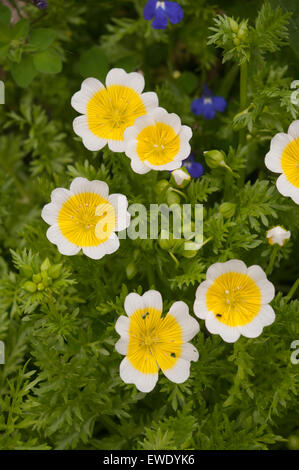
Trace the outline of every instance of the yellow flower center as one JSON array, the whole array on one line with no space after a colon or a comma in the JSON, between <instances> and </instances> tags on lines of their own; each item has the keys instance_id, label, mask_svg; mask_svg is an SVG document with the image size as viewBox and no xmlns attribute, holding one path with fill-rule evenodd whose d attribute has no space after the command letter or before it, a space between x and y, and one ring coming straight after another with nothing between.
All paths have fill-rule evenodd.
<instances>
[{"instance_id":1,"label":"yellow flower center","mask_svg":"<svg viewBox=\"0 0 299 470\"><path fill-rule=\"evenodd\" d=\"M285 148L282 154L281 160L281 164L283 172L290 183L294 186L299 188L299 137L289 143Z\"/></svg>"},{"instance_id":2,"label":"yellow flower center","mask_svg":"<svg viewBox=\"0 0 299 470\"><path fill-rule=\"evenodd\" d=\"M181 354L183 341L181 327L175 318L169 312L165 318L161 317L161 312L151 307L146 309L137 309L130 318L129 335L129 342L127 358L136 369L143 373L154 373L158 371L158 364L161 369L165 370L174 366Z\"/></svg>"},{"instance_id":3,"label":"yellow flower center","mask_svg":"<svg viewBox=\"0 0 299 470\"><path fill-rule=\"evenodd\" d=\"M212 311L219 321L231 327L244 325L253 320L260 310L261 306L261 293L259 288L249 275L233 272L229 272L219 276L208 289L206 296L206 304L209 311Z\"/></svg>"},{"instance_id":4,"label":"yellow flower center","mask_svg":"<svg viewBox=\"0 0 299 470\"><path fill-rule=\"evenodd\" d=\"M80 247L96 246L108 239L116 225L116 217L114 207L106 200L98 194L94 193L84 192L72 196L64 203L59 212L58 217L58 225L63 235L72 243Z\"/></svg>"},{"instance_id":5,"label":"yellow flower center","mask_svg":"<svg viewBox=\"0 0 299 470\"><path fill-rule=\"evenodd\" d=\"M180 145L180 139L171 126L164 123L156 123L155 125L144 128L137 137L137 154L142 161L147 161L151 164L156 166L160 165L164 165L172 161L179 151Z\"/></svg>"},{"instance_id":6,"label":"yellow flower center","mask_svg":"<svg viewBox=\"0 0 299 470\"><path fill-rule=\"evenodd\" d=\"M120 85L113 85L98 91L93 96L87 104L87 113L88 126L92 133L101 138L105 139L123 141L123 134L126 128L134 124L136 118L146 114L146 109L140 95L134 89Z\"/></svg>"}]
</instances>

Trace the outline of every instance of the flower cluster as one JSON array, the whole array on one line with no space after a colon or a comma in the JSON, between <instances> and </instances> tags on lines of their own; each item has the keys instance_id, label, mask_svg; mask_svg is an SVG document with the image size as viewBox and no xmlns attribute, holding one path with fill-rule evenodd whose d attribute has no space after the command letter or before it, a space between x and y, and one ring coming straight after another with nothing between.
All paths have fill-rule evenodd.
<instances>
[{"instance_id":1,"label":"flower cluster","mask_svg":"<svg viewBox=\"0 0 299 470\"><path fill-rule=\"evenodd\" d=\"M153 170L169 170L179 188L192 178L199 178L203 173L203 167L190 152L191 128L181 124L180 117L158 106L158 96L153 92L143 92L145 84L143 76L139 73L127 73L122 69L112 69L108 74L104 85L94 77L84 80L80 90L73 95L71 105L82 115L74 119L73 126L75 133L81 137L85 147L95 152L107 144L112 152L124 152L131 162L131 169L140 175ZM190 362L198 360L198 350L189 342L199 331L198 322L190 316L188 307L182 300L174 303L164 316L162 298L158 291L148 291L141 296L133 292L126 297L124 308L127 316L120 315L115 326L120 338L115 347L117 351L125 356L120 366L120 376L125 383L134 384L140 391L149 392L156 386L159 367L168 379L176 383L183 383L190 375ZM89 181L78 176L71 182L70 189L58 188L51 192L51 202L42 209L42 217L50 226L47 232L47 238L58 247L59 252L65 255L76 255L81 249L85 255L97 260L118 250L119 242L116 232L126 229L130 222L127 197L121 194L109 194L109 186L103 181ZM233 343L242 335L251 339L259 336L265 327L274 322L275 314L270 304L274 296L274 287L260 266L246 266L243 261L234 259L226 262L213 264L207 271L205 280L197 287L193 313L199 318L205 320L205 326L210 333L220 335L224 341ZM266 166L272 171L282 173L277 182L277 187L280 192L299 203L299 120L291 124L288 134L279 133L272 139L270 150L265 159ZM193 101L192 110L208 119L212 119L217 111L222 112L227 107L223 97L215 96L205 86L203 97ZM145 9L146 15L151 16L155 7L155 28L165 13L172 19L173 7L172 2L159 2L149 1ZM270 244L283 245L285 240L290 238L290 233L278 225L267 232L267 238ZM225 164L222 153L215 150L205 153L207 164L212 168Z\"/></svg>"}]
</instances>

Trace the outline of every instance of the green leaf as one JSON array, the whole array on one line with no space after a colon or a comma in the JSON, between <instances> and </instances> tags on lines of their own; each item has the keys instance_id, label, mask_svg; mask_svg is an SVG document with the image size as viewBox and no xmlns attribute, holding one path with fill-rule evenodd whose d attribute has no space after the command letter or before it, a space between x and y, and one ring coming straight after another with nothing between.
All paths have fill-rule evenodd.
<instances>
[{"instance_id":1,"label":"green leaf","mask_svg":"<svg viewBox=\"0 0 299 470\"><path fill-rule=\"evenodd\" d=\"M0 5L0 24L9 24L11 19L11 10L7 7L3 5Z\"/></svg>"},{"instance_id":2,"label":"green leaf","mask_svg":"<svg viewBox=\"0 0 299 470\"><path fill-rule=\"evenodd\" d=\"M16 40L25 39L29 32L29 20L25 19L23 19L16 23L12 29L12 38Z\"/></svg>"},{"instance_id":3,"label":"green leaf","mask_svg":"<svg viewBox=\"0 0 299 470\"><path fill-rule=\"evenodd\" d=\"M0 62L4 60L5 60L6 57L8 53L10 46L8 45L2 45L4 46L0 46Z\"/></svg>"},{"instance_id":4,"label":"green leaf","mask_svg":"<svg viewBox=\"0 0 299 470\"><path fill-rule=\"evenodd\" d=\"M83 78L91 77L97 78L103 81L108 72L109 66L107 58L104 52L97 46L93 46L92 48L88 50L83 52L80 57L79 66L79 70Z\"/></svg>"},{"instance_id":5,"label":"green leaf","mask_svg":"<svg viewBox=\"0 0 299 470\"><path fill-rule=\"evenodd\" d=\"M12 30L9 26L3 25L1 25L0 32L0 43L10 43L10 42L12 38Z\"/></svg>"},{"instance_id":6,"label":"green leaf","mask_svg":"<svg viewBox=\"0 0 299 470\"><path fill-rule=\"evenodd\" d=\"M13 78L17 84L21 87L27 87L32 81L36 75L37 73L35 69L33 64L32 57L30 56L24 56L20 62L20 63L13 64L11 71Z\"/></svg>"},{"instance_id":7,"label":"green leaf","mask_svg":"<svg viewBox=\"0 0 299 470\"><path fill-rule=\"evenodd\" d=\"M56 34L54 30L47 28L41 28L34 30L31 34L28 43L29 47L30 46L35 50L42 51L46 49L51 45L55 38Z\"/></svg>"},{"instance_id":8,"label":"green leaf","mask_svg":"<svg viewBox=\"0 0 299 470\"><path fill-rule=\"evenodd\" d=\"M51 49L38 53L33 56L33 62L35 67L39 72L53 74L59 73L62 69L62 62L60 58L56 52Z\"/></svg>"}]
</instances>

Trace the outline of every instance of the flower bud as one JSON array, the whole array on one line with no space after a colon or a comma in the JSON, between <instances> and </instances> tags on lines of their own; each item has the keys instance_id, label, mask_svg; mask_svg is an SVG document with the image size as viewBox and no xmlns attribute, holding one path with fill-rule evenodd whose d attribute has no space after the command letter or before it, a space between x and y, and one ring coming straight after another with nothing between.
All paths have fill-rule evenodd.
<instances>
[{"instance_id":1,"label":"flower bud","mask_svg":"<svg viewBox=\"0 0 299 470\"><path fill-rule=\"evenodd\" d=\"M184 248L182 254L185 258L193 258L197 253L200 248L200 245L196 243L188 241L184 243Z\"/></svg>"},{"instance_id":2,"label":"flower bud","mask_svg":"<svg viewBox=\"0 0 299 470\"><path fill-rule=\"evenodd\" d=\"M23 286L23 288L28 292L33 293L36 291L36 287L37 288L35 283L31 281L27 281Z\"/></svg>"},{"instance_id":3,"label":"flower bud","mask_svg":"<svg viewBox=\"0 0 299 470\"><path fill-rule=\"evenodd\" d=\"M224 167L230 171L232 171L228 165L226 164L224 159L226 154L222 151L215 150L211 150L209 151L205 151L204 154L205 159L208 166L212 169L219 167Z\"/></svg>"},{"instance_id":4,"label":"flower bud","mask_svg":"<svg viewBox=\"0 0 299 470\"><path fill-rule=\"evenodd\" d=\"M133 279L137 273L137 269L135 264L132 260L126 267L126 275L129 280Z\"/></svg>"},{"instance_id":5,"label":"flower bud","mask_svg":"<svg viewBox=\"0 0 299 470\"><path fill-rule=\"evenodd\" d=\"M156 194L159 195L169 187L169 182L167 180L163 179L159 181L156 184L154 189Z\"/></svg>"},{"instance_id":6,"label":"flower bud","mask_svg":"<svg viewBox=\"0 0 299 470\"><path fill-rule=\"evenodd\" d=\"M269 244L272 245L277 244L281 246L283 246L285 242L285 241L289 239L291 235L291 232L286 230L282 227L281 226L277 226L267 231L267 232L266 236Z\"/></svg>"},{"instance_id":7,"label":"flower bud","mask_svg":"<svg viewBox=\"0 0 299 470\"><path fill-rule=\"evenodd\" d=\"M222 217L229 218L234 216L236 208L236 204L228 202L225 202L221 204L219 208L219 212L224 216Z\"/></svg>"},{"instance_id":8,"label":"flower bud","mask_svg":"<svg viewBox=\"0 0 299 470\"><path fill-rule=\"evenodd\" d=\"M170 189L172 188L169 188L168 192L167 190L167 195L166 200L168 205L176 204L180 204L181 200L179 194L178 194Z\"/></svg>"},{"instance_id":9,"label":"flower bud","mask_svg":"<svg viewBox=\"0 0 299 470\"><path fill-rule=\"evenodd\" d=\"M33 274L33 270L31 266L28 264L26 264L20 267L20 274L26 278L29 279L31 279Z\"/></svg>"},{"instance_id":10,"label":"flower bud","mask_svg":"<svg viewBox=\"0 0 299 470\"><path fill-rule=\"evenodd\" d=\"M38 274L34 274L32 277L33 282L37 283L41 282L42 278L41 279L41 275L39 272Z\"/></svg>"},{"instance_id":11,"label":"flower bud","mask_svg":"<svg viewBox=\"0 0 299 470\"><path fill-rule=\"evenodd\" d=\"M48 271L48 275L53 279L57 279L60 275L62 268L62 264L55 264L50 267Z\"/></svg>"},{"instance_id":12,"label":"flower bud","mask_svg":"<svg viewBox=\"0 0 299 470\"><path fill-rule=\"evenodd\" d=\"M48 269L51 265L51 264L48 258L46 258L41 265L41 271L44 271Z\"/></svg>"},{"instance_id":13,"label":"flower bud","mask_svg":"<svg viewBox=\"0 0 299 470\"><path fill-rule=\"evenodd\" d=\"M37 288L40 292L41 291L44 290L45 286L43 283L38 283Z\"/></svg>"},{"instance_id":14,"label":"flower bud","mask_svg":"<svg viewBox=\"0 0 299 470\"><path fill-rule=\"evenodd\" d=\"M181 168L174 170L171 173L171 178L176 185L181 188L182 188L186 187L189 183L191 179L191 177L186 168L185 167L181 167Z\"/></svg>"}]
</instances>

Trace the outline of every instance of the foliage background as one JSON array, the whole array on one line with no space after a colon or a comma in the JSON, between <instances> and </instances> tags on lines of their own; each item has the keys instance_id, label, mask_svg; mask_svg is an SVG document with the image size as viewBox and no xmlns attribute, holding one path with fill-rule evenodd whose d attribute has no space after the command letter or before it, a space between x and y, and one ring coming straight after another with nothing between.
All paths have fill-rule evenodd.
<instances>
[{"instance_id":1,"label":"foliage background","mask_svg":"<svg viewBox=\"0 0 299 470\"><path fill-rule=\"evenodd\" d=\"M51 0L44 14L29 2L8 2L14 10L14 27L8 25L7 11L0 8L0 79L6 83L6 104L0 106L0 339L6 343L6 363L0 366L0 449L266 449L299 448L298 405L298 366L290 363L290 343L299 338L298 300L286 297L298 274L298 206L277 192L274 175L265 169L264 158L273 134L284 130L299 115L297 107L290 102L290 83L298 77L299 10L296 1L272 1L263 8L260 0L241 2L237 0L180 0L186 18L179 24L157 32L143 17L144 0L85 1ZM64 257L46 239L46 225L39 216L54 187L67 187L75 176L106 180L112 191L126 194L130 202L155 203L171 200L170 192L158 193L157 182L168 177L167 173L152 172L142 176L132 172L125 156L106 150L94 153L87 151L72 130L72 121L76 114L70 105L70 98L85 77L92 76L103 79L112 66L144 71L147 90L157 91L161 106L180 115L183 122L193 127L192 151L205 166L205 175L188 186L180 202L204 203L204 237L212 239L191 258L186 258L179 248L170 244L166 247L155 240L122 240L119 251L96 262L84 256ZM162 292L165 310L176 300L187 301L191 312L196 288L210 264L235 257L266 268L273 249L266 243L265 230L278 223L292 231L292 238L278 254L270 279L275 284L277 294L273 304L278 319L256 339L241 338L234 344L225 344L218 335L209 335L201 320L201 331L193 341L200 353L199 362L192 364L190 380L177 386L161 376L153 393L144 394L120 381L118 369L121 357L113 348L118 337L114 329L115 321L122 312L126 293L136 290L140 293L153 287ZM190 111L191 100L200 95L204 82L229 101L227 111L210 122L196 117ZM222 168L210 169L204 162L203 151L215 148L227 152L226 160L234 172L232 177ZM232 16L239 22L248 19L248 33L236 45L234 32L228 23L214 22L217 14ZM248 82L245 111L240 114L239 64L248 61ZM230 218L219 209L223 201L236 204L235 214Z\"/></svg>"}]
</instances>

